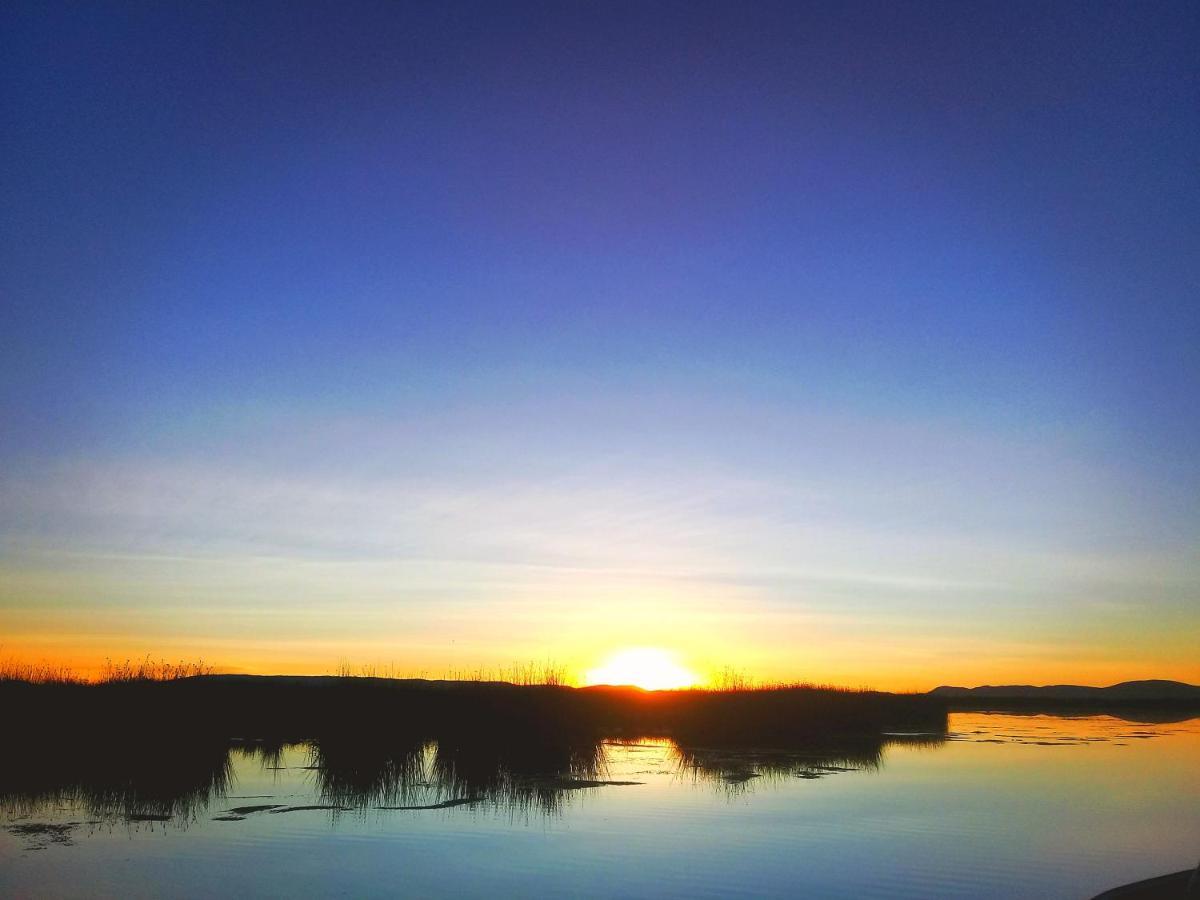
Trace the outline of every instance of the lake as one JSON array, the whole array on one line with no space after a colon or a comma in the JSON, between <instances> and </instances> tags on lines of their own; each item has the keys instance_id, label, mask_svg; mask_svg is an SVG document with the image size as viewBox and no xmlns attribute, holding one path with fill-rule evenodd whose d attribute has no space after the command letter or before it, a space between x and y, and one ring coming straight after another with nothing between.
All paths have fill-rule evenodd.
<instances>
[{"instance_id":1,"label":"lake","mask_svg":"<svg viewBox=\"0 0 1200 900\"><path fill-rule=\"evenodd\" d=\"M1118 884L1195 865L1200 854L1200 720L1150 723L1113 717L954 713L946 735L889 735L884 744L767 749L678 748L668 739L626 739L529 755L490 747L418 745L381 752L353 745L235 743L197 750L142 745L114 762L96 737L86 736L44 771L9 772L0 795L0 895L12 897L278 895L407 896L713 896L1086 898Z\"/></svg>"}]
</instances>

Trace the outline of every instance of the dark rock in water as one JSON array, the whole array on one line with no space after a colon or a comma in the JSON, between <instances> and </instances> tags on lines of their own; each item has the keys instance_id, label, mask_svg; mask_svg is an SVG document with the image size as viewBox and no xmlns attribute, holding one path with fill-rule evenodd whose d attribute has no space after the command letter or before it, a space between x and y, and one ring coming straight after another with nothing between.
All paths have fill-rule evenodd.
<instances>
[{"instance_id":1,"label":"dark rock in water","mask_svg":"<svg viewBox=\"0 0 1200 900\"><path fill-rule=\"evenodd\" d=\"M226 810L227 813L243 816L254 813L281 808L282 805L268 804L266 805L253 805L236 807Z\"/></svg>"},{"instance_id":2,"label":"dark rock in water","mask_svg":"<svg viewBox=\"0 0 1200 900\"><path fill-rule=\"evenodd\" d=\"M244 821L246 817L239 815L224 815L213 817L212 821Z\"/></svg>"}]
</instances>

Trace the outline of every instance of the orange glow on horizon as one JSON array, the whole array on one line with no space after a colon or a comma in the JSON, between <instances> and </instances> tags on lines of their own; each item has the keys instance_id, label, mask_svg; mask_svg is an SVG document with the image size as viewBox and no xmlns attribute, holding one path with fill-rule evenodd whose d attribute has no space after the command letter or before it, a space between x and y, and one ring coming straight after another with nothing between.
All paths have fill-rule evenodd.
<instances>
[{"instance_id":1,"label":"orange glow on horizon","mask_svg":"<svg viewBox=\"0 0 1200 900\"><path fill-rule=\"evenodd\" d=\"M971 686L987 684L1077 684L1101 686L1145 678L1166 678L1197 684L1200 674L1193 660L1143 658L1100 660L989 659L981 647L978 659L928 663L876 654L868 663L861 647L854 653L814 645L804 648L805 666L796 666L794 649L785 656L746 646L741 654L731 647L691 639L669 650L666 645L623 646L616 633L585 642L505 648L468 645L451 654L444 647L406 646L394 639L343 642L298 639L265 643L243 638L219 640L191 637L114 640L110 633L92 636L17 634L8 633L0 644L0 668L22 664L70 670L87 679L103 675L107 659L118 665L126 662L204 663L216 673L330 675L343 671L394 677L507 680L517 671L538 680L544 672L567 684L631 684L650 689L722 684L721 673L732 671L744 677L747 684L814 683L890 691L926 691L940 684ZM543 666L536 660L554 659L555 666Z\"/></svg>"}]
</instances>

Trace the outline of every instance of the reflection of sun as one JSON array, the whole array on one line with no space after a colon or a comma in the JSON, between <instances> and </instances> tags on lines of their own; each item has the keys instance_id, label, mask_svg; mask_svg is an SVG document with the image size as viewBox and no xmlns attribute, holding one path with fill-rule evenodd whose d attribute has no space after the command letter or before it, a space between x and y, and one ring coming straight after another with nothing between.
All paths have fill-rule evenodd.
<instances>
[{"instance_id":1,"label":"reflection of sun","mask_svg":"<svg viewBox=\"0 0 1200 900\"><path fill-rule=\"evenodd\" d=\"M674 654L658 648L629 648L617 652L607 658L601 666L585 673L585 684L631 685L650 690L659 690L692 686L700 680L696 675L676 662Z\"/></svg>"}]
</instances>

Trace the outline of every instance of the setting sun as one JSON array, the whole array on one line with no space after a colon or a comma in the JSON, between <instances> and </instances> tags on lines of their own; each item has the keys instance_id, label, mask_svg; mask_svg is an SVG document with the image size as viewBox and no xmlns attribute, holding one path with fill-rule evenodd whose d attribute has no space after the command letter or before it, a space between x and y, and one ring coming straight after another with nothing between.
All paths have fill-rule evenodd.
<instances>
[{"instance_id":1,"label":"setting sun","mask_svg":"<svg viewBox=\"0 0 1200 900\"><path fill-rule=\"evenodd\" d=\"M602 665L585 673L585 683L589 685L603 684L636 686L649 690L659 690L689 687L700 681L697 675L678 663L673 653L659 648L626 648L608 657Z\"/></svg>"}]
</instances>

